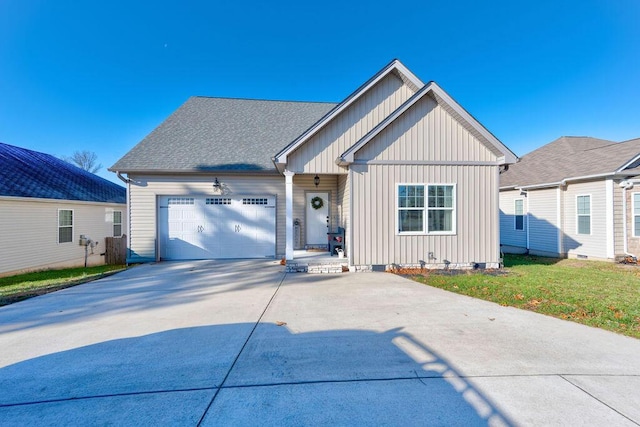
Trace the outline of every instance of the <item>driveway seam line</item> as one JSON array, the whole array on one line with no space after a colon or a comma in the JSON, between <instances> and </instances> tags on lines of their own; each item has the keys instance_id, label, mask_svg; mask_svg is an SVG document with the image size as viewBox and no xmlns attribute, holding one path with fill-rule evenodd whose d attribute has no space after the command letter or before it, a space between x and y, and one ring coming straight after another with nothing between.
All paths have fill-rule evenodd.
<instances>
[{"instance_id":1,"label":"driveway seam line","mask_svg":"<svg viewBox=\"0 0 640 427\"><path fill-rule=\"evenodd\" d=\"M198 388L177 389L165 390L152 390L131 392L119 393L114 393L97 395L81 396L65 398L41 400L40 401L22 402L0 404L0 408L23 406L44 404L64 402L84 400L117 397L121 397L141 395L146 395L168 393L190 392L197 391L203 391L216 389L218 387L200 387Z\"/></svg>"},{"instance_id":2,"label":"driveway seam line","mask_svg":"<svg viewBox=\"0 0 640 427\"><path fill-rule=\"evenodd\" d=\"M275 298L283 282L287 275L286 271L281 278L276 289L263 310L258 319L255 323L249 334L235 358L225 376L220 384L217 388L214 394L206 408L197 424L198 427L200 427L206 416L224 385L244 350L249 341L253 335L257 327L260 323L266 312Z\"/></svg>"},{"instance_id":3,"label":"driveway seam line","mask_svg":"<svg viewBox=\"0 0 640 427\"><path fill-rule=\"evenodd\" d=\"M571 381L563 375L559 375L561 378L578 389L603 405L609 408L623 417L627 419L633 423L640 426L640 424L636 421L620 411L598 398L583 388Z\"/></svg>"}]
</instances>

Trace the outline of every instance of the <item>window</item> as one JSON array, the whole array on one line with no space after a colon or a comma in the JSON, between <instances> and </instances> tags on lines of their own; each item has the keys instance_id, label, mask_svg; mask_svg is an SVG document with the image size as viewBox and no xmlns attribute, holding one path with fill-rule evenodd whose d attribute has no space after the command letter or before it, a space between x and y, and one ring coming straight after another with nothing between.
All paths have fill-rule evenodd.
<instances>
[{"instance_id":1,"label":"window","mask_svg":"<svg viewBox=\"0 0 640 427\"><path fill-rule=\"evenodd\" d=\"M400 185L398 188L398 233L424 233L424 185Z\"/></svg>"},{"instance_id":2,"label":"window","mask_svg":"<svg viewBox=\"0 0 640 427\"><path fill-rule=\"evenodd\" d=\"M67 243L73 241L73 210L58 209L58 243Z\"/></svg>"},{"instance_id":3,"label":"window","mask_svg":"<svg viewBox=\"0 0 640 427\"><path fill-rule=\"evenodd\" d=\"M231 205L231 199L229 198L223 198L218 197L214 198L206 198L206 204L209 205Z\"/></svg>"},{"instance_id":4,"label":"window","mask_svg":"<svg viewBox=\"0 0 640 427\"><path fill-rule=\"evenodd\" d=\"M591 220L590 195L579 195L576 200L577 220L577 234L591 234Z\"/></svg>"},{"instance_id":5,"label":"window","mask_svg":"<svg viewBox=\"0 0 640 427\"><path fill-rule=\"evenodd\" d=\"M455 185L398 185L398 234L413 234L437 233L450 234L455 232Z\"/></svg>"},{"instance_id":6,"label":"window","mask_svg":"<svg viewBox=\"0 0 640 427\"><path fill-rule=\"evenodd\" d=\"M632 209L633 213L632 212L633 218L633 237L640 237L640 193L633 193L632 198L633 196L633 205Z\"/></svg>"},{"instance_id":7,"label":"window","mask_svg":"<svg viewBox=\"0 0 640 427\"><path fill-rule=\"evenodd\" d=\"M514 229L520 231L524 230L524 199L516 199L514 202Z\"/></svg>"},{"instance_id":8,"label":"window","mask_svg":"<svg viewBox=\"0 0 640 427\"><path fill-rule=\"evenodd\" d=\"M171 205L194 205L194 198L184 197L170 197L168 200L168 204Z\"/></svg>"},{"instance_id":9,"label":"window","mask_svg":"<svg viewBox=\"0 0 640 427\"><path fill-rule=\"evenodd\" d=\"M113 214L113 237L121 237L122 235L122 212L120 211L114 211Z\"/></svg>"}]
</instances>

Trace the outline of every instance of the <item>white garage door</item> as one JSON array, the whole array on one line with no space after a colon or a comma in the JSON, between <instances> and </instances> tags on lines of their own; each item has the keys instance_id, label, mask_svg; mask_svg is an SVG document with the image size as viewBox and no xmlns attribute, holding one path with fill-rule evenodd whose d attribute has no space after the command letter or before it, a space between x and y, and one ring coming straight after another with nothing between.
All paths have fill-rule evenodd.
<instances>
[{"instance_id":1,"label":"white garage door","mask_svg":"<svg viewBox=\"0 0 640 427\"><path fill-rule=\"evenodd\" d=\"M251 258L275 257L276 246L276 221L275 196L216 196L212 197L194 196L161 196L159 200L159 214L160 253L162 259L175 260L198 259Z\"/></svg>"}]
</instances>

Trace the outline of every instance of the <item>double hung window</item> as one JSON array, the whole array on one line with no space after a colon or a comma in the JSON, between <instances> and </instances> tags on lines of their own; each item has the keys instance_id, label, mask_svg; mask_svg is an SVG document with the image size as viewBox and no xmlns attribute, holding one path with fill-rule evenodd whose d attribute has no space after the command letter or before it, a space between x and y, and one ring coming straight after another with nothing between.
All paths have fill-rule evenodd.
<instances>
[{"instance_id":1,"label":"double hung window","mask_svg":"<svg viewBox=\"0 0 640 427\"><path fill-rule=\"evenodd\" d=\"M400 234L455 234L455 210L456 206L455 191L455 185L449 184L400 184L397 188L397 220L398 226L396 231Z\"/></svg>"}]
</instances>

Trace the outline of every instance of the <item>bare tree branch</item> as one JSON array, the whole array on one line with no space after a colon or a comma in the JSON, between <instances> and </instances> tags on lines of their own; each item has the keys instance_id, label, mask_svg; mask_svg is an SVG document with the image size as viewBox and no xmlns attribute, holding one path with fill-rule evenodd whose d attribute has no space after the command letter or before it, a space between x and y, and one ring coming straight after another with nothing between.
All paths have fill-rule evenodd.
<instances>
[{"instance_id":1,"label":"bare tree branch","mask_svg":"<svg viewBox=\"0 0 640 427\"><path fill-rule=\"evenodd\" d=\"M97 154L93 152L86 150L81 151L75 151L71 157L64 157L63 159L68 162L74 164L82 169L91 173L96 173L102 168L102 164L97 164Z\"/></svg>"}]
</instances>

